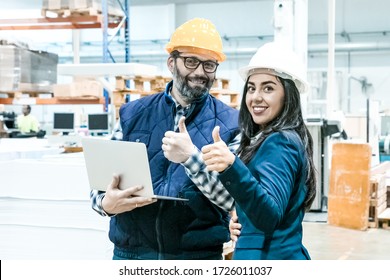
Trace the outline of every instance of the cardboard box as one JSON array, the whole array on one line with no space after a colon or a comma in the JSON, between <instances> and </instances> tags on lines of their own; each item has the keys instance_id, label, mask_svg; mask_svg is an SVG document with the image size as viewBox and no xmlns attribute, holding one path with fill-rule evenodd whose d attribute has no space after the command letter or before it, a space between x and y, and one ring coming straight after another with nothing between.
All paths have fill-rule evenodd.
<instances>
[{"instance_id":1,"label":"cardboard box","mask_svg":"<svg viewBox=\"0 0 390 280\"><path fill-rule=\"evenodd\" d=\"M50 10L63 9L68 9L69 7L69 0L43 0L42 3L42 9Z\"/></svg>"},{"instance_id":2,"label":"cardboard box","mask_svg":"<svg viewBox=\"0 0 390 280\"><path fill-rule=\"evenodd\" d=\"M17 90L18 86L20 82L21 74L21 49L14 46L6 45L5 46L1 45L0 48L0 91L4 92Z\"/></svg>"},{"instance_id":3,"label":"cardboard box","mask_svg":"<svg viewBox=\"0 0 390 280\"><path fill-rule=\"evenodd\" d=\"M103 88L101 84L97 81L87 80L85 80L81 82L75 82L68 84L59 84L53 85L53 93L54 97L67 97L86 96L90 96L103 97Z\"/></svg>"},{"instance_id":4,"label":"cardboard box","mask_svg":"<svg viewBox=\"0 0 390 280\"><path fill-rule=\"evenodd\" d=\"M56 54L40 51L35 51L11 45L0 45L0 91L4 92L25 91L35 91L37 92L50 90L50 85L57 83L57 75L58 55Z\"/></svg>"}]
</instances>

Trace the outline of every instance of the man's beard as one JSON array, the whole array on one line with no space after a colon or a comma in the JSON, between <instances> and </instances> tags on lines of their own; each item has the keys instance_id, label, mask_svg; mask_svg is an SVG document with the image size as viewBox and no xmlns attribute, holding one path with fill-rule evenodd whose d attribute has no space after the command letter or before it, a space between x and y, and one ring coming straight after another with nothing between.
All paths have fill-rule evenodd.
<instances>
[{"instance_id":1,"label":"man's beard","mask_svg":"<svg viewBox=\"0 0 390 280\"><path fill-rule=\"evenodd\" d=\"M193 80L200 79L206 82L202 85L192 87L189 85L188 76L183 76L180 72L176 65L173 74L176 79L175 80L175 86L181 95L181 97L185 102L190 103L191 103L199 99L207 93L212 86L213 85L213 81L206 75L196 75L192 78L191 79Z\"/></svg>"}]
</instances>

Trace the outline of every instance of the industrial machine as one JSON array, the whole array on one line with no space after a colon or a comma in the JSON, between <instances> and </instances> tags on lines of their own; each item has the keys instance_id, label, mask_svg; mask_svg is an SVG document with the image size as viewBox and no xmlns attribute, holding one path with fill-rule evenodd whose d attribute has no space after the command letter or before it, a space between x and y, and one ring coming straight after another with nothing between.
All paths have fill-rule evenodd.
<instances>
[{"instance_id":1,"label":"industrial machine","mask_svg":"<svg viewBox=\"0 0 390 280\"><path fill-rule=\"evenodd\" d=\"M379 148L380 158L380 162L389 161L390 161L390 135L386 135L388 136L384 136L380 137L379 142Z\"/></svg>"},{"instance_id":2,"label":"industrial machine","mask_svg":"<svg viewBox=\"0 0 390 280\"><path fill-rule=\"evenodd\" d=\"M329 147L331 137L347 139L347 135L341 126L341 122L337 120L330 120L319 118L314 118L312 119L307 119L306 124L313 139L313 158L317 173L317 181L316 196L311 208L312 211L322 211L327 209L327 202L329 187L329 168L330 164Z\"/></svg>"},{"instance_id":3,"label":"industrial machine","mask_svg":"<svg viewBox=\"0 0 390 280\"><path fill-rule=\"evenodd\" d=\"M11 129L15 128L16 124L16 120L17 114L16 116L15 112L8 112L2 111L4 112L0 112L0 118L3 122L5 126L9 129Z\"/></svg>"}]
</instances>

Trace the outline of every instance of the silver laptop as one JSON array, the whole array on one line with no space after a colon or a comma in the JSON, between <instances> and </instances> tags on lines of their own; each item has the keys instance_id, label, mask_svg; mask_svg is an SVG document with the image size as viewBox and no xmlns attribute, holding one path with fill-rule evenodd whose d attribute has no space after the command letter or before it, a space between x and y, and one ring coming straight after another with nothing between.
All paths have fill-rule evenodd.
<instances>
[{"instance_id":1,"label":"silver laptop","mask_svg":"<svg viewBox=\"0 0 390 280\"><path fill-rule=\"evenodd\" d=\"M90 186L91 189L105 191L113 179L113 174L120 174L120 181L119 188L124 189L138 185L142 185L144 188L136 193L137 196L150 197L158 199L173 200L188 201L188 199L174 197L155 195L154 192L151 177L149 163L145 143L121 141L115 141L102 138L82 138L82 143L85 162Z\"/></svg>"}]
</instances>

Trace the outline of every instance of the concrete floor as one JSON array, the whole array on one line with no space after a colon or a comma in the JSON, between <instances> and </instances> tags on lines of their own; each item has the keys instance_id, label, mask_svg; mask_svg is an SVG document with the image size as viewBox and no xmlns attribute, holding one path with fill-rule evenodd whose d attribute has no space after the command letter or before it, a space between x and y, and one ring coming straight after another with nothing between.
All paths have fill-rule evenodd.
<instances>
[{"instance_id":1,"label":"concrete floor","mask_svg":"<svg viewBox=\"0 0 390 280\"><path fill-rule=\"evenodd\" d=\"M365 231L355 230L329 225L326 220L326 213L308 213L305 217L303 225L304 229L304 234L303 243L308 250L313 260L390 260L390 229L376 228L371 228Z\"/></svg>"}]
</instances>

